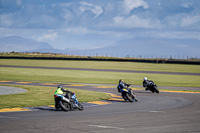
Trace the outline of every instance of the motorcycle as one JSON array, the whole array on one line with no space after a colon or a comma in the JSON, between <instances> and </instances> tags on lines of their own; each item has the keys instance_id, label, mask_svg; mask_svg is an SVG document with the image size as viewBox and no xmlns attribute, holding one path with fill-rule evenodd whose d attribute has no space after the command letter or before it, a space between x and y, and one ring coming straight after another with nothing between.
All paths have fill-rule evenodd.
<instances>
[{"instance_id":1,"label":"motorcycle","mask_svg":"<svg viewBox=\"0 0 200 133\"><path fill-rule=\"evenodd\" d=\"M149 84L148 83L146 90L145 88L146 91L149 90L154 93L154 92L159 93L159 89L158 91L157 86L153 81L150 81Z\"/></svg>"},{"instance_id":2,"label":"motorcycle","mask_svg":"<svg viewBox=\"0 0 200 133\"><path fill-rule=\"evenodd\" d=\"M138 100L135 94L134 94L132 89L131 88L127 88L131 85L129 84L125 85L128 87L126 88L121 89L119 86L117 87L120 92L121 92L122 96L122 97L126 102L128 100L130 102L135 102L133 101L138 102Z\"/></svg>"},{"instance_id":3,"label":"motorcycle","mask_svg":"<svg viewBox=\"0 0 200 133\"><path fill-rule=\"evenodd\" d=\"M74 92L71 96L71 98L66 98L68 97L66 93L65 97L64 95L54 95L55 101L55 108L58 109L60 108L64 111L68 111L72 109L76 109L76 108L80 110L83 110L84 108L82 104L78 101L76 96Z\"/></svg>"}]
</instances>

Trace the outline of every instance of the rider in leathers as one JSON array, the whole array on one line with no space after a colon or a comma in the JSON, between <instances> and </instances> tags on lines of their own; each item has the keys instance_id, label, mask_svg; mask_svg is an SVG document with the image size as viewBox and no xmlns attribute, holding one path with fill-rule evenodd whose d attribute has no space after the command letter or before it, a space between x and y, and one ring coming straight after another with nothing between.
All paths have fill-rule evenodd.
<instances>
[{"instance_id":1,"label":"rider in leathers","mask_svg":"<svg viewBox=\"0 0 200 133\"><path fill-rule=\"evenodd\" d=\"M146 92L147 91L150 84L150 82L154 82L152 80L148 80L146 76L145 78L144 76L143 87L145 87Z\"/></svg>"},{"instance_id":2,"label":"rider in leathers","mask_svg":"<svg viewBox=\"0 0 200 133\"><path fill-rule=\"evenodd\" d=\"M125 89L124 88L128 89L128 87L126 87L131 85L124 82L124 81L120 79L119 82L118 86L117 86L119 94L120 92L121 94L121 89Z\"/></svg>"},{"instance_id":3,"label":"rider in leathers","mask_svg":"<svg viewBox=\"0 0 200 133\"><path fill-rule=\"evenodd\" d=\"M55 95L59 95L57 96L62 95L71 100L72 100L71 97L71 95L75 94L74 93L68 90L64 89L62 85L58 85L58 86L55 92ZM59 104L58 106L58 100L57 102L55 98L55 108L58 109L59 107L58 108ZM66 94L63 93L66 92Z\"/></svg>"}]
</instances>

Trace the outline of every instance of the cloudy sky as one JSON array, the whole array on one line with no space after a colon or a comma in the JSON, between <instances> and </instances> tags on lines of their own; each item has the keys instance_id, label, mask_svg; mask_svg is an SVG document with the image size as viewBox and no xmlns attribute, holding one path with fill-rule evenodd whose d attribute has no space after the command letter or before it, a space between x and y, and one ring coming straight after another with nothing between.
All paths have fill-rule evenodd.
<instances>
[{"instance_id":1,"label":"cloudy sky","mask_svg":"<svg viewBox=\"0 0 200 133\"><path fill-rule=\"evenodd\" d=\"M196 39L200 40L200 0L0 0L0 37L11 36L19 36L43 42L47 42L55 48L60 49L70 48L73 49L88 49L99 48L111 45L118 41L140 37L161 38L169 39L172 38Z\"/></svg>"}]
</instances>

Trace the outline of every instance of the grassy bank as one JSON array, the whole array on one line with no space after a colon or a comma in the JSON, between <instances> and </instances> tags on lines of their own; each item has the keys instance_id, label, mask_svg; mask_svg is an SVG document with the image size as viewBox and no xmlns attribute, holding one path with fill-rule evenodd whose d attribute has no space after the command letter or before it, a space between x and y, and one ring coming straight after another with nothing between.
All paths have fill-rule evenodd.
<instances>
[{"instance_id":1,"label":"grassy bank","mask_svg":"<svg viewBox=\"0 0 200 133\"><path fill-rule=\"evenodd\" d=\"M0 80L19 81L35 82L62 83L83 83L106 84L118 84L118 79L123 79L127 82L136 85L142 85L143 77L147 77L155 82L159 86L167 86L190 87L200 87L200 76L178 75L159 74L141 73L114 72L87 71L79 70L70 70L52 69L20 68L0 67ZM152 71L177 72L200 73L200 69L199 65L192 65L170 64L161 64L145 63L125 62L121 62L89 61L80 61L58 60L38 60L16 59L0 59L0 65L32 66L72 68L81 68L100 69L123 70L129 70ZM21 94L3 95L0 96L1 103L0 108L16 107L39 106L51 105L54 104L53 97L54 92L56 88L49 87L27 86L17 86L15 87L24 88L30 91ZM84 102L91 101L95 101L109 98L109 96L105 94L101 93L79 90L73 89L77 95L79 101Z\"/></svg>"},{"instance_id":2,"label":"grassy bank","mask_svg":"<svg viewBox=\"0 0 200 133\"><path fill-rule=\"evenodd\" d=\"M54 98L53 96L56 89L57 88L52 87L34 86L27 86L23 85L17 86L19 85L13 87L23 88L27 90L27 92L18 94L4 95L0 95L0 99L1 103L0 105L0 109L5 108L26 107L34 107L41 106L54 105ZM106 99L110 98L110 95L98 92L87 91L83 90L75 89L68 89L71 91L75 92L76 95L79 101L82 102L97 101ZM11 85L6 85L9 86Z\"/></svg>"},{"instance_id":3,"label":"grassy bank","mask_svg":"<svg viewBox=\"0 0 200 133\"><path fill-rule=\"evenodd\" d=\"M88 83L111 84L117 84L119 79L123 79L127 82L137 85L141 85L144 77L148 77L156 82L158 86L171 86L194 87L200 87L200 81L199 83L200 78L199 76L179 75L155 74L145 73L138 73L106 72L94 71L72 70L46 69L22 68L15 68L1 67L0 72L0 80L20 81L37 82L42 82L65 83L69 82L74 83ZM6 60L4 59L0 59L0 65L5 65L28 66L33 66L54 67L77 68L105 69L122 70L131 70L150 71L181 72L200 73L200 69L199 65L162 64L141 63L125 62L127 63L121 62L109 62L87 61L69 61L47 60L20 60L10 59Z\"/></svg>"},{"instance_id":4,"label":"grassy bank","mask_svg":"<svg viewBox=\"0 0 200 133\"><path fill-rule=\"evenodd\" d=\"M156 71L175 72L181 72L196 73L200 73L200 69L199 65L193 65L173 64L164 64L146 63L126 62L119 62L109 61L111 62L103 61L79 61L59 60L37 60L17 59L0 59L0 65L8 65L27 66L33 66L52 67L56 67L75 68L82 68L101 69L105 69L124 70L131 70L150 71Z\"/></svg>"}]
</instances>

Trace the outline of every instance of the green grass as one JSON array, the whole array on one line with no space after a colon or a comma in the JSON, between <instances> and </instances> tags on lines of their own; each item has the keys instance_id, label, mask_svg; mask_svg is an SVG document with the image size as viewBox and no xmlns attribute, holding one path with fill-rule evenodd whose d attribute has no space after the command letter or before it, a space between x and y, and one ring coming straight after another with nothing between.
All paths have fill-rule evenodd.
<instances>
[{"instance_id":1,"label":"green grass","mask_svg":"<svg viewBox=\"0 0 200 133\"><path fill-rule=\"evenodd\" d=\"M10 68L2 67L0 70L0 80L21 81L34 82L38 82L59 83L88 83L109 84L116 84L117 86L119 79L123 79L127 82L136 85L142 85L143 77L148 77L148 78L153 80L159 86L169 86L196 87L200 87L200 81L199 83L200 78L199 76L179 75L156 74L137 73L133 73L111 72L106 72L92 71L70 70L61 70L49 69L51 70L43 69L21 68Z\"/></svg>"},{"instance_id":2,"label":"green grass","mask_svg":"<svg viewBox=\"0 0 200 133\"><path fill-rule=\"evenodd\" d=\"M59 60L35 60L17 59L0 59L0 65L8 65L27 66L34 66L53 67L59 67L74 68L78 68L105 69L124 70L131 70L150 71L156 71L175 72L185 72L196 73L200 73L200 66L198 65L193 65L173 64L165 64L145 63L127 62L123 62L103 61L79 61Z\"/></svg>"},{"instance_id":3,"label":"green grass","mask_svg":"<svg viewBox=\"0 0 200 133\"><path fill-rule=\"evenodd\" d=\"M106 84L118 84L118 79L124 79L124 81L134 85L142 85L143 77L147 77L155 82L159 86L167 86L190 87L200 87L200 76L178 75L157 74L141 73L133 73L111 72L88 71L74 70L43 69L23 68L18 68L0 67L0 80L19 81L38 82L45 83L43 82L54 83L83 83ZM103 69L125 70L158 71L181 72L200 73L200 69L199 65L191 65L169 64L159 64L145 63L123 62L115 62L93 61L81 61L47 60L33 60L5 59L0 59L0 65L6 65L29 66L57 67L74 68L80 68ZM56 88L49 87L27 86L22 86L16 86L24 89L30 90L25 93L8 95L1 95L0 98L1 103L0 108L17 107L37 106L41 106L50 105L54 104L53 97L54 92ZM101 93L78 90L74 89L79 101L83 102L100 100L109 98L109 96L105 94Z\"/></svg>"},{"instance_id":4,"label":"green grass","mask_svg":"<svg viewBox=\"0 0 200 133\"><path fill-rule=\"evenodd\" d=\"M22 85L18 86L16 85L13 87L23 88L28 90L27 92L18 94L4 95L0 95L0 99L1 103L0 105L0 109L5 108L26 107L34 107L41 106L54 105L54 98L53 96L56 89L55 87L51 87L35 86L28 86ZM97 101L106 99L110 98L110 95L99 92L95 92L82 90L76 89L67 89L74 92L75 92L76 95L79 101L82 102ZM9 84L8 86L10 86Z\"/></svg>"}]
</instances>

